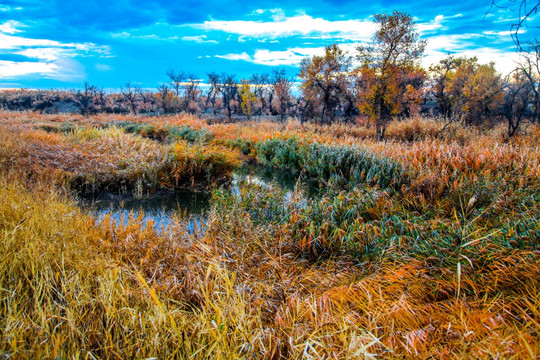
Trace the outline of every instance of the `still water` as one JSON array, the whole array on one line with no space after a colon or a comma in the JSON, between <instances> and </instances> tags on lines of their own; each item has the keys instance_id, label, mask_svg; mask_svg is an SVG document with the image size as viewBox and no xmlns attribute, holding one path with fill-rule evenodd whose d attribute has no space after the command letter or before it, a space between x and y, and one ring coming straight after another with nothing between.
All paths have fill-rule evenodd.
<instances>
[{"instance_id":1,"label":"still water","mask_svg":"<svg viewBox=\"0 0 540 360\"><path fill-rule=\"evenodd\" d=\"M107 215L116 224L127 225L131 215L142 213L142 226L145 227L152 223L155 231L163 232L179 217L186 222L188 231L193 232L201 231L204 227L207 213L211 205L211 193L183 191L175 192L160 192L140 198L130 196L106 193L97 195L91 198L81 198L81 205L88 210L101 222ZM241 168L234 173L232 182L229 190L234 194L240 193L240 187L247 183L255 184L264 187L277 186L285 191L285 196L289 196L297 186L302 187L307 197L314 195L317 191L316 185L308 183L298 176L289 172L260 167L248 166Z\"/></svg>"},{"instance_id":2,"label":"still water","mask_svg":"<svg viewBox=\"0 0 540 360\"><path fill-rule=\"evenodd\" d=\"M205 212L209 207L211 194L207 193L198 193L186 191L180 192L160 192L140 198L136 198L132 196L104 193L91 198L86 198L81 201L84 207L90 210L90 213L94 215L98 221L102 221L107 215L116 224L127 225L131 215L137 216L140 212L142 215L142 224L145 228L149 223L153 223L154 230L161 232L165 230L172 223L174 218L181 217L187 222L187 227L190 232L196 231L204 226Z\"/></svg>"}]
</instances>

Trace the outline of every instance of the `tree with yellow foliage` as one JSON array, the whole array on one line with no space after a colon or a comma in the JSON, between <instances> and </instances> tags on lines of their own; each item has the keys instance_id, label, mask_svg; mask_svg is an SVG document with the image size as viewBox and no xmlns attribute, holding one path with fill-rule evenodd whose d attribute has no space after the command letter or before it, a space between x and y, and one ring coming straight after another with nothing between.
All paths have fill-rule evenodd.
<instances>
[{"instance_id":1,"label":"tree with yellow foliage","mask_svg":"<svg viewBox=\"0 0 540 360\"><path fill-rule=\"evenodd\" d=\"M435 96L439 104L439 108L445 116L462 119L466 125L479 125L494 111L504 98L502 79L494 67L494 63L486 64L479 64L477 58L460 57L456 58L449 56L430 68L434 78L434 88Z\"/></svg>"},{"instance_id":2,"label":"tree with yellow foliage","mask_svg":"<svg viewBox=\"0 0 540 360\"><path fill-rule=\"evenodd\" d=\"M250 82L245 79L242 79L239 89L239 92L241 103L242 112L246 115L248 119L252 119L251 118L253 112L253 109L257 101L257 98L251 88Z\"/></svg>"},{"instance_id":3,"label":"tree with yellow foliage","mask_svg":"<svg viewBox=\"0 0 540 360\"><path fill-rule=\"evenodd\" d=\"M418 61L421 57L425 48L425 41L419 39L419 35L415 30L415 23L410 15L395 10L391 15L387 14L375 14L375 20L380 25L369 44L358 46L358 52L357 59L362 63L356 71L358 75L357 90L358 100L357 105L361 112L368 116L375 122L377 139L382 141L388 123L392 118L398 115L403 111L404 103L410 103L419 100L421 96L421 86L424 82L421 75L420 80L407 83L406 78L412 72L418 75L424 73L419 69Z\"/></svg>"},{"instance_id":4,"label":"tree with yellow foliage","mask_svg":"<svg viewBox=\"0 0 540 360\"><path fill-rule=\"evenodd\" d=\"M308 59L304 59L301 64L301 68L299 76L302 80L301 88L303 93L304 98L312 99L313 106L320 111L322 123L330 123L334 119L336 110L341 104L343 95L348 91L349 77L349 72L351 64L351 60L347 53L336 44L326 46L324 55L320 56L314 56Z\"/></svg>"}]
</instances>

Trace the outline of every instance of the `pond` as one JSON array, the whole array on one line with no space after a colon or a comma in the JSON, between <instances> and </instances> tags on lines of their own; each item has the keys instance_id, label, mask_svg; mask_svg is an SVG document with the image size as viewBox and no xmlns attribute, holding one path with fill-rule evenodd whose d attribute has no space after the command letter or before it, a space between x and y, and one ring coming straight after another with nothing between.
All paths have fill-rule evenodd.
<instances>
[{"instance_id":1,"label":"pond","mask_svg":"<svg viewBox=\"0 0 540 360\"><path fill-rule=\"evenodd\" d=\"M97 195L91 198L82 198L80 202L83 207L89 210L91 214L95 216L98 221L104 220L105 216L109 216L114 223L118 224L127 225L131 214L137 214L142 211L142 216L143 228L152 221L154 230L161 232L170 225L174 217L180 216L185 218L188 222L187 226L189 231L195 231L203 226L205 215L205 211L209 208L210 202L211 194L207 193L199 193L187 191L179 191L175 192L160 192L140 198L128 195L123 195L107 193Z\"/></svg>"},{"instance_id":2,"label":"pond","mask_svg":"<svg viewBox=\"0 0 540 360\"><path fill-rule=\"evenodd\" d=\"M182 217L187 223L187 231L194 232L204 229L206 218L206 213L211 207L211 193L184 191L175 192L160 192L139 198L133 196L105 193L92 197L81 198L80 203L82 207L87 209L100 222L108 215L114 223L125 225L129 222L130 215L142 212L142 226L145 227L152 222L154 230L161 233L172 223L174 218ZM235 194L240 193L240 187L247 183L257 184L263 187L278 186L285 191L286 196L290 195L296 186L302 187L307 197L313 196L317 191L317 185L302 180L300 176L284 171L254 166L246 166L239 169L234 173L229 191Z\"/></svg>"}]
</instances>

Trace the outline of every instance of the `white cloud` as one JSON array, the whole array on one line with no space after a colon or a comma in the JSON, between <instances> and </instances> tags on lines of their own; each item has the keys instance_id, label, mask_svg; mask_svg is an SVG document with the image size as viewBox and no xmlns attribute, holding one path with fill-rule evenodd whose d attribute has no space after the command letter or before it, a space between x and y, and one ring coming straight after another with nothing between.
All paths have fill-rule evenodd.
<instances>
[{"instance_id":1,"label":"white cloud","mask_svg":"<svg viewBox=\"0 0 540 360\"><path fill-rule=\"evenodd\" d=\"M41 75L51 74L58 70L57 65L53 63L29 62L19 62L0 60L0 77L14 77L23 75L34 74L43 74Z\"/></svg>"},{"instance_id":2,"label":"white cloud","mask_svg":"<svg viewBox=\"0 0 540 360\"><path fill-rule=\"evenodd\" d=\"M324 47L301 48L297 47L295 48L291 48L284 51L270 51L265 49L256 51L252 59L252 62L258 64L271 66L292 65L298 65L305 58L324 54Z\"/></svg>"},{"instance_id":3,"label":"white cloud","mask_svg":"<svg viewBox=\"0 0 540 360\"><path fill-rule=\"evenodd\" d=\"M421 33L438 30L442 28L443 26L442 24L445 19L444 15L439 15L435 17L435 19L429 22L425 23L420 23L416 25L417 30Z\"/></svg>"},{"instance_id":4,"label":"white cloud","mask_svg":"<svg viewBox=\"0 0 540 360\"><path fill-rule=\"evenodd\" d=\"M191 24L190 26L197 29L219 31L239 35L241 40L245 37L264 38L275 38L295 36L301 36L313 39L324 39L340 41L368 41L379 27L374 21L357 19L332 21L321 18L315 18L306 14L300 14L286 18L282 9L263 10L259 9L254 11L251 15L261 15L267 12L272 14L272 19L267 21L243 20L222 21L216 20L210 20L200 24ZM429 22L417 22L416 28L421 34L444 29L443 23L450 19L462 17L462 13L451 16L439 15Z\"/></svg>"},{"instance_id":5,"label":"white cloud","mask_svg":"<svg viewBox=\"0 0 540 360\"><path fill-rule=\"evenodd\" d=\"M179 40L179 36L161 37L155 34L148 34L138 35L129 33L129 32L124 31L122 32L116 33L112 33L109 35L113 38L126 39L136 39L151 40L166 41L170 41Z\"/></svg>"},{"instance_id":6,"label":"white cloud","mask_svg":"<svg viewBox=\"0 0 540 360\"><path fill-rule=\"evenodd\" d=\"M19 62L0 60L0 77L7 78L11 78L29 75L39 75L48 78L57 80L74 82L83 80L85 75L84 70L79 63L71 59L61 59L54 62Z\"/></svg>"},{"instance_id":7,"label":"white cloud","mask_svg":"<svg viewBox=\"0 0 540 360\"><path fill-rule=\"evenodd\" d=\"M84 69L81 64L73 59L77 57L95 56L102 57L110 57L110 48L107 46L101 46L91 43L65 43L53 40L45 39L36 39L13 35L14 32L17 32L16 27L20 27L25 25L18 23L10 23L9 26L0 29L0 54L14 54L38 61L0 61L0 77L14 77L28 75L38 75L43 77L65 81L81 81L85 75Z\"/></svg>"},{"instance_id":8,"label":"white cloud","mask_svg":"<svg viewBox=\"0 0 540 360\"><path fill-rule=\"evenodd\" d=\"M13 7L6 5L0 5L0 12L8 12L16 10L21 10L24 8L20 7Z\"/></svg>"},{"instance_id":9,"label":"white cloud","mask_svg":"<svg viewBox=\"0 0 540 360\"><path fill-rule=\"evenodd\" d=\"M255 50L254 54L250 55L245 52L238 54L216 55L216 57L231 60L241 60L261 65L274 66L281 66L285 65L292 66L298 65L305 58L323 55L325 48L323 47L308 47L304 48L300 47L296 47L283 50L273 51L266 49L259 49ZM343 44L339 46L351 55L357 45L356 44Z\"/></svg>"},{"instance_id":10,"label":"white cloud","mask_svg":"<svg viewBox=\"0 0 540 360\"><path fill-rule=\"evenodd\" d=\"M63 44L57 41L52 40L40 39L36 39L26 38L18 36L13 36L4 34L0 34L0 49L14 49L20 47L46 46L52 46L59 47L63 45L65 46L70 44Z\"/></svg>"},{"instance_id":11,"label":"white cloud","mask_svg":"<svg viewBox=\"0 0 540 360\"><path fill-rule=\"evenodd\" d=\"M244 52L240 54L231 54L221 55L217 55L214 57L230 60L238 60L251 61L251 57L245 52Z\"/></svg>"},{"instance_id":12,"label":"white cloud","mask_svg":"<svg viewBox=\"0 0 540 360\"><path fill-rule=\"evenodd\" d=\"M57 67L57 71L47 75L47 77L53 79L61 81L70 82L79 82L84 80L86 76L85 70L82 64L71 58L62 58L52 63Z\"/></svg>"},{"instance_id":13,"label":"white cloud","mask_svg":"<svg viewBox=\"0 0 540 360\"><path fill-rule=\"evenodd\" d=\"M445 29L444 22L451 19L460 18L464 16L460 13L453 16L438 15L432 20L428 22L420 22L415 17L416 25L416 29L421 35L427 33Z\"/></svg>"},{"instance_id":14,"label":"white cloud","mask_svg":"<svg viewBox=\"0 0 540 360\"><path fill-rule=\"evenodd\" d=\"M258 16L262 15L266 13L270 13L272 18L274 21L278 21L286 18L285 12L283 9L277 8L273 8L275 9L257 9L250 14L248 15L253 16ZM302 14L304 14L303 11Z\"/></svg>"},{"instance_id":15,"label":"white cloud","mask_svg":"<svg viewBox=\"0 0 540 360\"><path fill-rule=\"evenodd\" d=\"M501 31L483 31L482 34L488 36L505 37L509 37L515 34L516 32L509 29ZM517 31L518 34L524 34L528 31L526 29L522 28Z\"/></svg>"},{"instance_id":16,"label":"white cloud","mask_svg":"<svg viewBox=\"0 0 540 360\"><path fill-rule=\"evenodd\" d=\"M27 26L17 21L11 20L9 20L0 25L0 31L4 33L11 34L17 33L22 31L17 28L23 27Z\"/></svg>"},{"instance_id":17,"label":"white cloud","mask_svg":"<svg viewBox=\"0 0 540 360\"><path fill-rule=\"evenodd\" d=\"M261 37L269 37L273 38L300 35L306 36L313 34L329 34L333 38L338 39L359 41L369 39L377 28L376 24L370 21L362 20L345 20L331 21L320 18L314 18L308 15L299 15L291 17L284 17L277 11L273 16L273 21L248 21L244 20L224 21L211 20L200 24L192 24L191 27L204 30L215 30L242 36Z\"/></svg>"},{"instance_id":18,"label":"white cloud","mask_svg":"<svg viewBox=\"0 0 540 360\"><path fill-rule=\"evenodd\" d=\"M487 31L478 34L474 33L447 35L440 35L428 38L428 42L422 64L427 68L429 65L437 63L449 54L454 54L457 56L477 57L480 63L486 64L491 62L495 62L495 68L504 75L509 73L514 69L519 58L519 56L515 51L511 51L507 49L490 47L478 47L477 42L479 38L491 39L509 34Z\"/></svg>"},{"instance_id":19,"label":"white cloud","mask_svg":"<svg viewBox=\"0 0 540 360\"><path fill-rule=\"evenodd\" d=\"M184 41L190 41L202 44L203 43L213 43L217 44L219 42L215 40L207 40L207 36L205 35L198 35L196 36L183 36L181 39Z\"/></svg>"},{"instance_id":20,"label":"white cloud","mask_svg":"<svg viewBox=\"0 0 540 360\"><path fill-rule=\"evenodd\" d=\"M426 48L426 56L421 60L422 64L426 69L431 65L437 63L442 59L446 57L448 53L454 53L458 56L477 57L480 63L487 64L491 62L495 62L495 67L501 74L505 75L514 69L519 58L517 53L486 47L471 49L459 48L460 42L459 36L441 36L431 43L438 45ZM235 61L245 61L260 65L275 66L297 66L305 58L316 56L320 56L324 54L324 47L295 47L284 50L273 51L266 49L258 49L251 55L245 52L239 54L232 53L224 55L216 55L216 57ZM350 55L355 55L356 44L341 44L340 47Z\"/></svg>"},{"instance_id":21,"label":"white cloud","mask_svg":"<svg viewBox=\"0 0 540 360\"><path fill-rule=\"evenodd\" d=\"M0 33L0 50L14 50L26 48L42 48L65 49L71 50L73 56L78 55L83 55L87 53L96 53L105 57L110 55L110 48L107 46L101 46L91 43L63 43L58 41L45 39L35 39L18 36L9 35ZM30 53L31 54L38 54L38 52Z\"/></svg>"},{"instance_id":22,"label":"white cloud","mask_svg":"<svg viewBox=\"0 0 540 360\"><path fill-rule=\"evenodd\" d=\"M57 60L64 56L73 56L69 52L64 49L58 48L48 48L31 48L22 50L14 53L16 54L24 56L29 58L33 58L42 60L51 61Z\"/></svg>"},{"instance_id":23,"label":"white cloud","mask_svg":"<svg viewBox=\"0 0 540 360\"><path fill-rule=\"evenodd\" d=\"M484 47L485 48L480 48L465 50L461 50L457 52L451 51L440 51L434 50L427 52L426 57L423 58L422 64L426 69L431 65L437 63L444 58L450 53L456 56L477 57L480 64L488 64L494 61L496 70L503 75L507 75L513 70L514 70L519 60L519 55L515 52L510 52L497 49Z\"/></svg>"}]
</instances>

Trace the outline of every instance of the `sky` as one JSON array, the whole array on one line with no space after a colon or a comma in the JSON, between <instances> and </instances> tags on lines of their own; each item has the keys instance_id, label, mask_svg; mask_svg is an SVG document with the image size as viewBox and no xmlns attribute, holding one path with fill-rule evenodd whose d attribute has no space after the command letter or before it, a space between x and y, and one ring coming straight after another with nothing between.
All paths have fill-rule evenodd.
<instances>
[{"instance_id":1,"label":"sky","mask_svg":"<svg viewBox=\"0 0 540 360\"><path fill-rule=\"evenodd\" d=\"M145 1L125 0L0 0L0 88L48 88L65 89L80 88L86 82L105 89L118 89L128 82L141 88L154 89L167 82L166 72L170 69L192 73L203 79L211 72L236 74L237 80L255 73L269 73L275 68L285 69L290 77L297 76L301 59L322 53L326 45L337 43L353 55L358 44L369 40L377 28L373 15L398 10L413 16L422 39L428 40L423 63L426 67L450 53L478 57L481 64L494 61L500 73L507 73L514 67L518 57L509 29L515 21L517 12L505 5L516 6L509 0L498 0L499 7L490 7L491 0L436 1L420 0L343 0L331 1L323 0L253 1L246 3L228 0L182 0ZM523 36L538 30L530 26Z\"/></svg>"}]
</instances>

